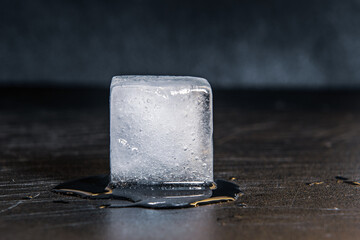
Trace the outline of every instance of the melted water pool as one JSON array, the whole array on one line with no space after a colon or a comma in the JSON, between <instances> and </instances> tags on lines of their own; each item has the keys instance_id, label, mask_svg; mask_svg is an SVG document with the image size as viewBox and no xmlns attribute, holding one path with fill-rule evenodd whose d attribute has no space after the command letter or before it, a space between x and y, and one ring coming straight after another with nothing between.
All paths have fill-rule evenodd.
<instances>
[{"instance_id":1,"label":"melted water pool","mask_svg":"<svg viewBox=\"0 0 360 240\"><path fill-rule=\"evenodd\" d=\"M160 208L173 208L196 207L196 206L223 202L234 201L242 194L239 186L232 182L221 180L216 180L212 186L183 186L161 185L156 186L142 185L125 186L109 188L110 180L109 175L97 175L66 182L58 185L53 190L54 192L93 199L112 199L111 203L102 207L120 208L129 207Z\"/></svg>"}]
</instances>

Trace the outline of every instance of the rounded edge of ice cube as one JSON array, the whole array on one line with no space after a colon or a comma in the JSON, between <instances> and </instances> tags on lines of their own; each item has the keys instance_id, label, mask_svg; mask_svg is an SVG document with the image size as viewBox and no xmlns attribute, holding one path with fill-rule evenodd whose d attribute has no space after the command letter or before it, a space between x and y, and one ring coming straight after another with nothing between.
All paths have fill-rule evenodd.
<instances>
[{"instance_id":1,"label":"rounded edge of ice cube","mask_svg":"<svg viewBox=\"0 0 360 240\"><path fill-rule=\"evenodd\" d=\"M210 83L204 78L192 76L182 76L160 75L120 75L114 76L112 78L110 89L111 88L118 86L144 85L149 86L163 86L168 84L169 86L174 85L187 85L200 86L207 87L211 89Z\"/></svg>"}]
</instances>

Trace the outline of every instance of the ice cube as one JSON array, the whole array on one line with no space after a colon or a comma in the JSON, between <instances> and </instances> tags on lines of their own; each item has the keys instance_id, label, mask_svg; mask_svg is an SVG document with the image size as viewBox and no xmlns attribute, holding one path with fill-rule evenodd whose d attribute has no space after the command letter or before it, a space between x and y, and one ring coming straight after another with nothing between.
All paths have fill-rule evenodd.
<instances>
[{"instance_id":1,"label":"ice cube","mask_svg":"<svg viewBox=\"0 0 360 240\"><path fill-rule=\"evenodd\" d=\"M110 147L111 183L160 184L208 184L213 182L213 146L212 137L213 129L212 106L212 90L206 79L196 77L174 76L114 76L111 83L110 106Z\"/></svg>"}]
</instances>

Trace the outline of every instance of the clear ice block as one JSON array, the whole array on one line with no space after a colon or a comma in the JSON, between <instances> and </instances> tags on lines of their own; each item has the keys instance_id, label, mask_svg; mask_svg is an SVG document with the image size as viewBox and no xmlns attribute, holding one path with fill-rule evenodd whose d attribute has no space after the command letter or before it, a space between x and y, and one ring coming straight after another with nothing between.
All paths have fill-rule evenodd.
<instances>
[{"instance_id":1,"label":"clear ice block","mask_svg":"<svg viewBox=\"0 0 360 240\"><path fill-rule=\"evenodd\" d=\"M213 182L213 146L212 137L213 129L212 106L212 90L206 79L194 77L174 76L114 76L111 83L110 104L110 147L111 183L116 184L120 183L151 184L209 184Z\"/></svg>"}]
</instances>

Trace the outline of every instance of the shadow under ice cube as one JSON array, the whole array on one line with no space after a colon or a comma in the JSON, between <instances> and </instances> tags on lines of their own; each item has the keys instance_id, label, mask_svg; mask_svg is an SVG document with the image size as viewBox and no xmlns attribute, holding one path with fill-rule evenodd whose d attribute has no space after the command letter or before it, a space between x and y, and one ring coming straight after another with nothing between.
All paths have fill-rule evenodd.
<instances>
[{"instance_id":1,"label":"shadow under ice cube","mask_svg":"<svg viewBox=\"0 0 360 240\"><path fill-rule=\"evenodd\" d=\"M114 76L111 83L110 106L110 142L111 182L115 184L128 183L153 185L154 184L209 184L213 182L213 150L212 135L213 131L212 108L212 92L209 83L204 78L176 76Z\"/></svg>"}]
</instances>

